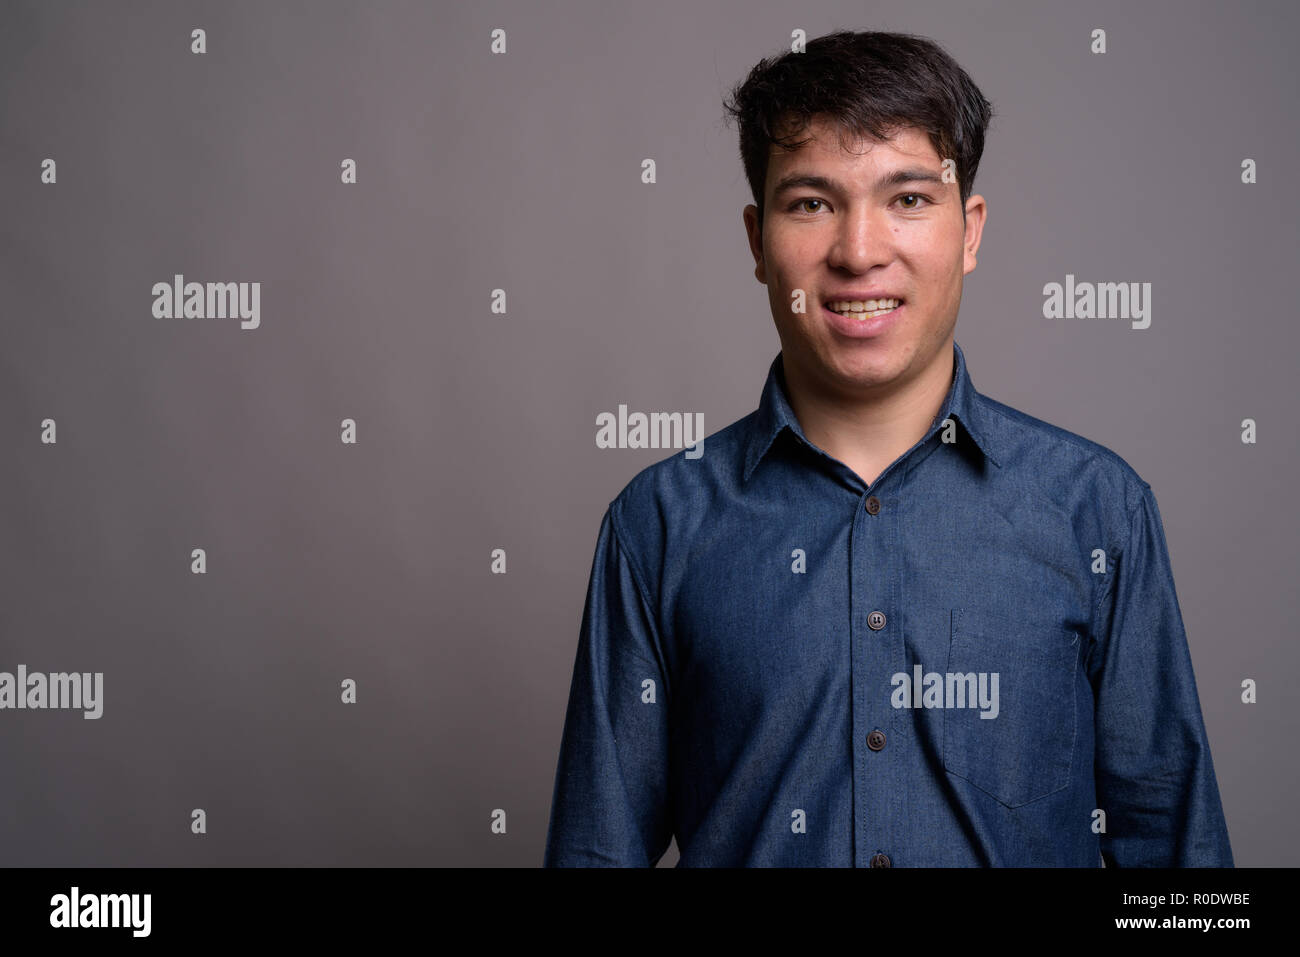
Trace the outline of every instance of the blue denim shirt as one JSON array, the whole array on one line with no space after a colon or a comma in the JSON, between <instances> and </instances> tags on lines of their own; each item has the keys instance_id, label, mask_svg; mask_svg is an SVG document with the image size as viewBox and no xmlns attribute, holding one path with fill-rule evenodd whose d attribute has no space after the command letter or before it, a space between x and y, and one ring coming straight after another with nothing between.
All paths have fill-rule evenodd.
<instances>
[{"instance_id":1,"label":"blue denim shirt","mask_svg":"<svg viewBox=\"0 0 1300 957\"><path fill-rule=\"evenodd\" d=\"M705 439L698 459L680 452L639 472L610 504L599 529L563 730L544 864L548 866L653 866L676 836L682 866L1210 866L1233 863L1160 516L1151 487L1115 452L976 393L956 344L953 381L940 413L922 439L869 484L807 440L788 402L780 353L773 359L758 410Z\"/></svg>"}]
</instances>

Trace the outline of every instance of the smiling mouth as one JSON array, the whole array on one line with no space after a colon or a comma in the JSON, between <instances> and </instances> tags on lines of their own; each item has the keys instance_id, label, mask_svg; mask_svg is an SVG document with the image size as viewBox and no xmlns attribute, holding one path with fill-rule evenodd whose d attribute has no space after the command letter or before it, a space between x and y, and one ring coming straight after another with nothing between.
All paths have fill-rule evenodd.
<instances>
[{"instance_id":1,"label":"smiling mouth","mask_svg":"<svg viewBox=\"0 0 1300 957\"><path fill-rule=\"evenodd\" d=\"M832 301L825 304L827 308L846 317L861 321L886 315L902 304L903 300L897 298L877 299L879 300Z\"/></svg>"}]
</instances>

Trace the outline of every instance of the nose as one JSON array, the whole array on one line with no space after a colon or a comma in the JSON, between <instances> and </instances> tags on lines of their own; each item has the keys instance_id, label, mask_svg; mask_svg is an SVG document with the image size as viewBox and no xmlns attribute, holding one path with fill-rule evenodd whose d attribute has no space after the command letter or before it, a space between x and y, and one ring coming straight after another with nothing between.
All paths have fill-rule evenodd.
<instances>
[{"instance_id":1,"label":"nose","mask_svg":"<svg viewBox=\"0 0 1300 957\"><path fill-rule=\"evenodd\" d=\"M858 273L888 262L894 257L894 238L886 213L870 206L863 206L841 217L828 257L828 265Z\"/></svg>"}]
</instances>

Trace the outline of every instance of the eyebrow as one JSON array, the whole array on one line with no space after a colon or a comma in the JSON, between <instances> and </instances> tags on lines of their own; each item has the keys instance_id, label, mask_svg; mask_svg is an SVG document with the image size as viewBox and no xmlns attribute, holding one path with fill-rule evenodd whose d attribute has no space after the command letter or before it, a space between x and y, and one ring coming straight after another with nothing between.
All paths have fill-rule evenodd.
<instances>
[{"instance_id":1,"label":"eyebrow","mask_svg":"<svg viewBox=\"0 0 1300 957\"><path fill-rule=\"evenodd\" d=\"M803 174L791 174L784 177L776 184L773 194L775 200L785 193L797 189L804 188L830 192L846 193L847 189L836 180L821 175ZM883 190L910 183L927 183L943 185L942 177L937 173L924 167L909 167L894 170L877 180L873 187L877 190Z\"/></svg>"}]
</instances>

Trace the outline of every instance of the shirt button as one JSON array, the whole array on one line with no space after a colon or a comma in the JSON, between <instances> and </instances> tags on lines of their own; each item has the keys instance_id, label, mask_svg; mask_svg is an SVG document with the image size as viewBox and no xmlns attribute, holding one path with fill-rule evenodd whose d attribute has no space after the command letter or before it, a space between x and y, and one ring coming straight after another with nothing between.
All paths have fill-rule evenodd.
<instances>
[{"instance_id":1,"label":"shirt button","mask_svg":"<svg viewBox=\"0 0 1300 957\"><path fill-rule=\"evenodd\" d=\"M879 499L875 496L871 496L866 500L865 507L867 512L872 515L875 515L879 513L881 506Z\"/></svg>"},{"instance_id":2,"label":"shirt button","mask_svg":"<svg viewBox=\"0 0 1300 957\"><path fill-rule=\"evenodd\" d=\"M881 730L872 730L867 736L867 746L873 751L881 751L885 747L886 741L886 736Z\"/></svg>"},{"instance_id":3,"label":"shirt button","mask_svg":"<svg viewBox=\"0 0 1300 957\"><path fill-rule=\"evenodd\" d=\"M892 866L889 857L882 853L878 853L870 859L869 865L872 867L877 867L886 868Z\"/></svg>"},{"instance_id":4,"label":"shirt button","mask_svg":"<svg viewBox=\"0 0 1300 957\"><path fill-rule=\"evenodd\" d=\"M886 622L886 617L881 611L873 611L868 615L867 622L869 627L873 630L879 630L883 628Z\"/></svg>"}]
</instances>

